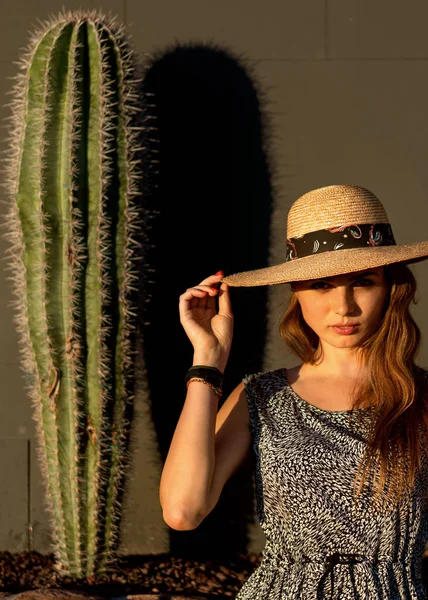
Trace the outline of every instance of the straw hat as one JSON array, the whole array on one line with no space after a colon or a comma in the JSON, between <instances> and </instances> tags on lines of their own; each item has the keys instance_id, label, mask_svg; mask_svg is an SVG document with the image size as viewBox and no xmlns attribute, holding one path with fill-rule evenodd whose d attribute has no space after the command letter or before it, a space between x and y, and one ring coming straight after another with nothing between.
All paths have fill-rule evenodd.
<instances>
[{"instance_id":1,"label":"straw hat","mask_svg":"<svg viewBox=\"0 0 428 600\"><path fill-rule=\"evenodd\" d=\"M428 240L404 245L397 245L385 210L379 199L366 188L353 185L333 185L310 191L296 200L289 210L287 222L286 257L283 263L265 268L242 272L225 276L222 280L230 286L261 286L328 277L399 262L414 263L428 258Z\"/></svg>"}]
</instances>

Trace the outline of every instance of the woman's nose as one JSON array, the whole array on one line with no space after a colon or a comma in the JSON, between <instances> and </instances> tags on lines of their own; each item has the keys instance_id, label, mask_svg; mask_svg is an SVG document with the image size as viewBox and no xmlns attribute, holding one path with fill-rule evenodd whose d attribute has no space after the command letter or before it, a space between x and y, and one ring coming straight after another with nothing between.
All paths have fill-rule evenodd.
<instances>
[{"instance_id":1,"label":"woman's nose","mask_svg":"<svg viewBox=\"0 0 428 600\"><path fill-rule=\"evenodd\" d=\"M333 292L332 299L333 305L332 307L334 311L339 314L346 314L353 311L355 306L355 302L353 289L346 286L338 286Z\"/></svg>"}]
</instances>

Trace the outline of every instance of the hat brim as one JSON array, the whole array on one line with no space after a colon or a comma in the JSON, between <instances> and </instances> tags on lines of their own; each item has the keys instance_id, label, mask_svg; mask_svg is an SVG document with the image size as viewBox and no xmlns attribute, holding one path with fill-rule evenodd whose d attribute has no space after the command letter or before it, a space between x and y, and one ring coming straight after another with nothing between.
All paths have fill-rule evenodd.
<instances>
[{"instance_id":1,"label":"hat brim","mask_svg":"<svg viewBox=\"0 0 428 600\"><path fill-rule=\"evenodd\" d=\"M354 248L329 251L300 258L269 267L227 275L221 281L232 287L243 287L270 285L315 279L333 276L399 262L413 263L428 259L428 240L405 245L383 246L364 248Z\"/></svg>"}]
</instances>

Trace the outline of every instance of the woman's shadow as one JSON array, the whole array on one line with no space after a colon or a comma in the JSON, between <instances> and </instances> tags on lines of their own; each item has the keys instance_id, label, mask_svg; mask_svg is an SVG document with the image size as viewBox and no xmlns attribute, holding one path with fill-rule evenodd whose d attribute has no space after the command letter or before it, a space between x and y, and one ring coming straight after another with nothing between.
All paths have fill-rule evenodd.
<instances>
[{"instance_id":1,"label":"woman's shadow","mask_svg":"<svg viewBox=\"0 0 428 600\"><path fill-rule=\"evenodd\" d=\"M268 266L274 170L268 152L272 139L269 122L262 106L265 101L248 66L227 51L211 46L191 44L171 48L154 57L146 72L142 86L146 105L143 160L144 173L143 212L151 216L147 230L148 247L142 274L139 321L153 420L163 463L184 403L186 392L184 380L187 369L192 365L193 349L179 321L179 295L221 269L226 274ZM253 479L254 457L251 451L244 464L226 483L217 505L196 530L187 531L170 530L170 550L173 555L217 557L248 552L247 524L253 522ZM223 397L218 408L246 374L262 371L267 325L267 287L230 288L235 322L233 344L224 379Z\"/></svg>"}]
</instances>

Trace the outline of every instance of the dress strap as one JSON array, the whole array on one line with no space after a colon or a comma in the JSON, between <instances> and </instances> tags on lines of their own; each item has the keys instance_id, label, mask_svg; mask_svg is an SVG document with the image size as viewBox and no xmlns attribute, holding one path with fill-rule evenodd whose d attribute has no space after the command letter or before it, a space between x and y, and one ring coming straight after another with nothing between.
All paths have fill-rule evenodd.
<instances>
[{"instance_id":1,"label":"dress strap","mask_svg":"<svg viewBox=\"0 0 428 600\"><path fill-rule=\"evenodd\" d=\"M339 564L354 565L363 562L371 562L365 555L359 554L352 554L335 552L335 553L325 556L324 563L326 568L317 586L317 600L324 600L323 589L329 574L331 578L331 593L330 598L334 599L334 567Z\"/></svg>"}]
</instances>

